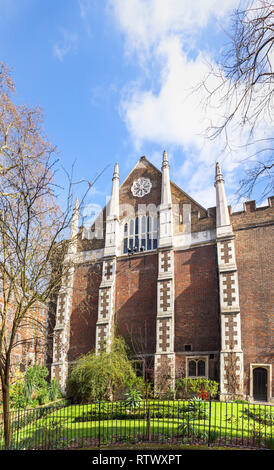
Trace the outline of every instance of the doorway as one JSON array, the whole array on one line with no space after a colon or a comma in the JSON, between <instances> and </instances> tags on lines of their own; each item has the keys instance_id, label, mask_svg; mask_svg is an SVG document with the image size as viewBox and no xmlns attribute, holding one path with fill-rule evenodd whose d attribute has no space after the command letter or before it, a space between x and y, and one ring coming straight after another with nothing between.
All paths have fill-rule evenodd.
<instances>
[{"instance_id":1,"label":"doorway","mask_svg":"<svg viewBox=\"0 0 274 470\"><path fill-rule=\"evenodd\" d=\"M253 369L253 399L256 401L267 401L267 371L265 368L261 367L257 367Z\"/></svg>"}]
</instances>

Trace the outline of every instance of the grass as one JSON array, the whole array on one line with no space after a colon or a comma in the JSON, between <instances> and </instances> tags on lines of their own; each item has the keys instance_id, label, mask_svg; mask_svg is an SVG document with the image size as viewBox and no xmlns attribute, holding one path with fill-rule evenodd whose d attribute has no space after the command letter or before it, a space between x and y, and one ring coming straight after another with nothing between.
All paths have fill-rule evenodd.
<instances>
[{"instance_id":1,"label":"grass","mask_svg":"<svg viewBox=\"0 0 274 470\"><path fill-rule=\"evenodd\" d=\"M191 419L188 426L187 413L183 412L183 407L187 406L188 402L147 401L135 409L127 410L125 404L109 403L100 405L101 421L98 420L99 406L94 404L84 405L73 405L57 409L47 410L46 416L38 417L27 424L22 421L17 427L15 421L12 443L15 448L65 448L70 446L81 447L90 447L98 444L100 439L101 445L113 443L138 443L149 438L147 412L148 405L150 409L150 436L153 441L157 441L162 444L171 445L174 439L178 445L193 441L198 442L207 442L209 434L212 443L238 444L244 446L250 445L273 446L271 422L268 416L263 425L259 425L255 415L259 413L260 419L265 418L265 411L273 408L257 405L217 402L212 402L210 411L208 403L202 401L202 408L206 407L207 415L202 416L202 419ZM247 411L251 412L251 417L247 418ZM22 411L22 418L27 412ZM209 421L209 410L212 414Z\"/></svg>"}]
</instances>

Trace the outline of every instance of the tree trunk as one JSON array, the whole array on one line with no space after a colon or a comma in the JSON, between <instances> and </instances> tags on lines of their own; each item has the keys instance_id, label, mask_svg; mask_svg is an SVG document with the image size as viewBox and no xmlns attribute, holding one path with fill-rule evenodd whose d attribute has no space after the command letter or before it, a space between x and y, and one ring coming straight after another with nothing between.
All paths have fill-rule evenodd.
<instances>
[{"instance_id":1,"label":"tree trunk","mask_svg":"<svg viewBox=\"0 0 274 470\"><path fill-rule=\"evenodd\" d=\"M8 374L7 378L5 373L4 380L2 380L2 384L3 406L3 414L4 428L4 432L5 450L9 449L10 443L10 418L9 397L9 374Z\"/></svg>"}]
</instances>

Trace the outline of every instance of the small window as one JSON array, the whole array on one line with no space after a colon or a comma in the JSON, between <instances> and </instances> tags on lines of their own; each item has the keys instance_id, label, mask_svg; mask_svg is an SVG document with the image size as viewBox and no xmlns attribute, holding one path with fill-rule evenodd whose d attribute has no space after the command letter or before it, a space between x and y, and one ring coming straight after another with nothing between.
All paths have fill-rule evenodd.
<instances>
[{"instance_id":1,"label":"small window","mask_svg":"<svg viewBox=\"0 0 274 470\"><path fill-rule=\"evenodd\" d=\"M207 376L206 369L206 359L197 357L198 358L188 358L187 361L187 370L188 374L186 374L190 377L205 377Z\"/></svg>"},{"instance_id":2,"label":"small window","mask_svg":"<svg viewBox=\"0 0 274 470\"><path fill-rule=\"evenodd\" d=\"M191 345L185 345L184 348L185 351L191 351Z\"/></svg>"}]
</instances>

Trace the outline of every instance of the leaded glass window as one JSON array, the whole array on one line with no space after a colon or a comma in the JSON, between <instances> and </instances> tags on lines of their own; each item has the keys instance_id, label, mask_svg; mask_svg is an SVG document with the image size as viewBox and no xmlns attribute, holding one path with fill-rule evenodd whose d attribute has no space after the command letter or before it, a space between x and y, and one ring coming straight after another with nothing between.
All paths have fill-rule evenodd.
<instances>
[{"instance_id":1,"label":"leaded glass window","mask_svg":"<svg viewBox=\"0 0 274 470\"><path fill-rule=\"evenodd\" d=\"M133 252L148 251L157 249L158 237L158 221L156 216L150 216L143 215L127 221L124 226L123 253Z\"/></svg>"}]
</instances>

